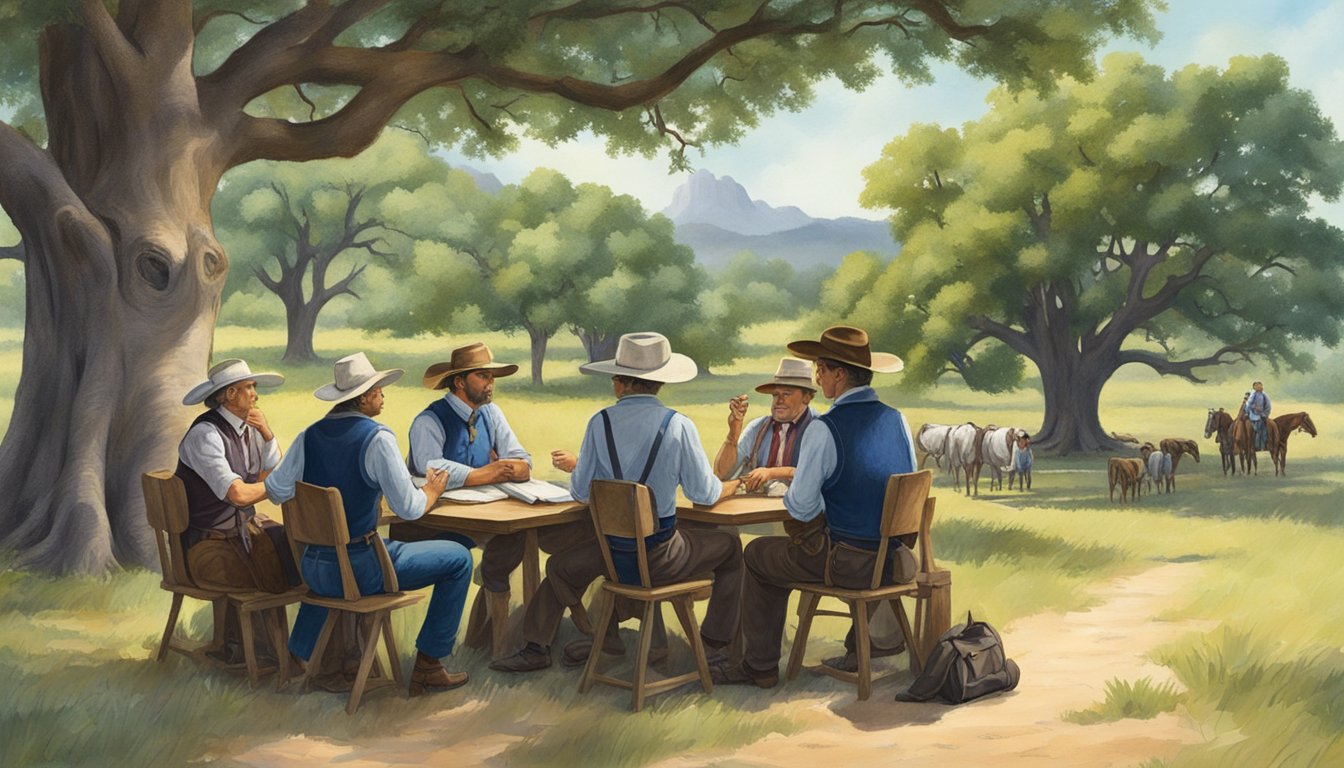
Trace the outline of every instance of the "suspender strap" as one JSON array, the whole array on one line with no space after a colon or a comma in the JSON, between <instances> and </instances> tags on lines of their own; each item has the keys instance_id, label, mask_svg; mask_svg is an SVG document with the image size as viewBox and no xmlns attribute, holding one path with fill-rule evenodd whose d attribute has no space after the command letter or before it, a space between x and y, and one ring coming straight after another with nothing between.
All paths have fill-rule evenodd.
<instances>
[{"instance_id":1,"label":"suspender strap","mask_svg":"<svg viewBox=\"0 0 1344 768\"><path fill-rule=\"evenodd\" d=\"M602 418L609 458L612 469L614 475L614 479L620 480L624 479L614 439L611 422L606 408L599 412Z\"/></svg>"},{"instance_id":2,"label":"suspender strap","mask_svg":"<svg viewBox=\"0 0 1344 768\"><path fill-rule=\"evenodd\" d=\"M649 455L639 480L639 484L647 484L647 480L658 454L666 431L675 411L668 409L660 425L659 430L651 447Z\"/></svg>"}]
</instances>

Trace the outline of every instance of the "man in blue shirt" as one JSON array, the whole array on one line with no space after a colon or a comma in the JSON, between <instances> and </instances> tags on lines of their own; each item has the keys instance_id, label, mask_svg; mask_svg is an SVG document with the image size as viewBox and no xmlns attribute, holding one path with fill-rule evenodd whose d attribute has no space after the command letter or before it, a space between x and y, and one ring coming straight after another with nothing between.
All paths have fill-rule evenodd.
<instances>
[{"instance_id":1,"label":"man in blue shirt","mask_svg":"<svg viewBox=\"0 0 1344 768\"><path fill-rule=\"evenodd\" d=\"M825 513L825 527L794 527L794 536L757 538L746 547L742 622L747 653L739 664L719 664L711 670L716 683L776 686L781 643L791 583L825 581L843 587L862 588L869 585L879 542L882 505L888 476L913 471L916 462L909 428L900 412L880 402L870 384L873 372L894 373L904 366L897 356L871 351L866 331L846 326L828 328L819 340L792 341L787 348L800 358L816 361L815 379L833 408L817 420L825 427L808 430L801 447L797 470L783 501L794 521L806 523ZM915 560L909 549L894 542L884 572L884 583L903 583L915 578ZM846 639L846 651L854 651L853 627Z\"/></svg>"},{"instance_id":2,"label":"man in blue shirt","mask_svg":"<svg viewBox=\"0 0 1344 768\"><path fill-rule=\"evenodd\" d=\"M782 358L772 380L756 387L757 392L771 396L772 403L770 413L751 421L743 427L748 404L746 394L731 398L729 405L728 433L715 459L715 472L722 479L741 477L748 491L766 490L783 489L793 477L802 436L818 415L809 405L816 391L812 378L812 366L809 362L794 358Z\"/></svg>"},{"instance_id":3,"label":"man in blue shirt","mask_svg":"<svg viewBox=\"0 0 1344 768\"><path fill-rule=\"evenodd\" d=\"M301 432L277 468L264 480L268 497L278 504L293 498L298 481L340 490L351 541L346 547L360 593L368 595L384 592L382 568L368 538L377 535L379 499L385 497L391 510L403 519L415 520L427 512L447 484L447 471L431 469L423 489L415 488L391 431L372 419L383 411L383 388L401 377L402 369L376 370L362 352L338 359L333 382L316 390L315 397L336 404L325 417ZM471 553L458 542L442 541L403 542L385 542L401 589L408 591L433 586L427 611L416 642L417 654L410 685L412 693L455 688L467 682L467 673L447 673L440 660L452 652L472 571ZM324 596L338 597L344 594L336 551L331 547L309 545L299 566L309 590ZM299 659L309 660L328 610L307 604L300 607L288 645Z\"/></svg>"},{"instance_id":4,"label":"man in blue shirt","mask_svg":"<svg viewBox=\"0 0 1344 768\"><path fill-rule=\"evenodd\" d=\"M1253 386L1253 391L1246 396L1245 411L1253 430L1255 450L1265 450L1267 439L1266 419L1268 419L1271 409L1271 404L1261 381L1254 381Z\"/></svg>"},{"instance_id":5,"label":"man in blue shirt","mask_svg":"<svg viewBox=\"0 0 1344 768\"><path fill-rule=\"evenodd\" d=\"M594 479L632 479L649 486L657 516L658 530L647 538L649 574L654 586L683 581L712 571L714 584L701 635L709 652L726 647L737 632L742 571L741 545L736 533L702 529L679 529L676 524L676 493L679 485L690 501L709 505L737 490L738 480L722 482L713 473L693 421L663 405L656 397L663 384L690 381L699 371L691 358L671 352L669 341L658 333L634 333L621 336L614 359L582 365L583 374L611 375L617 403L599 412L589 421L571 480L571 492L576 500L586 501ZM551 556L546 565L547 574L528 607L524 622L525 647L510 657L491 663L491 669L522 673L551 666L550 648L566 606L577 605L590 583L606 571L601 549L594 535L584 543ZM634 541L616 539L609 543L621 583L640 584ZM604 651L621 652L614 620L603 643ZM566 648L566 660L574 664L587 655Z\"/></svg>"}]
</instances>

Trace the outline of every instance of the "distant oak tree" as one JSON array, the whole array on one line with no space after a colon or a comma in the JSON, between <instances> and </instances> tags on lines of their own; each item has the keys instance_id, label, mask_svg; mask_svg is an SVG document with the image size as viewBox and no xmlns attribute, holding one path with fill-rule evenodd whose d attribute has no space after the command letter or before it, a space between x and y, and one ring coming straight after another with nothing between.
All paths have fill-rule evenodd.
<instances>
[{"instance_id":1,"label":"distant oak tree","mask_svg":"<svg viewBox=\"0 0 1344 768\"><path fill-rule=\"evenodd\" d=\"M1044 394L1044 421L1032 437L1037 449L1062 452L1116 449L1098 419L1101 388L1121 366L1135 364L1195 382L1204 368L1243 361L1310 369L1310 341L1338 344L1344 312L1344 233L1310 213L1312 199L1336 200L1344 180L1344 147L1308 92L1289 87L1287 65L1278 57L1235 58L1224 68L1190 66L1170 74L1132 54L1112 54L1091 83L1067 79L1051 94L994 92L987 115L958 129L919 124L887 146L881 159L866 170L865 205L892 210L892 228L904 247L899 257L874 280L870 264L846 263L835 280L833 302L857 296L850 316L905 357L907 381L925 385L945 374L961 375L973 388L996 391L1018 384L1025 359L1038 369Z\"/></svg>"},{"instance_id":2,"label":"distant oak tree","mask_svg":"<svg viewBox=\"0 0 1344 768\"><path fill-rule=\"evenodd\" d=\"M808 104L817 80L834 76L853 89L871 84L884 61L906 81L929 81L931 62L941 60L1015 86L1049 86L1061 75L1090 76L1095 48L1116 33L1152 37L1154 0L1073 3L1054 0L967 3L939 0L684 0L673 2L410 0L200 0L70 0L59 2L0 1L0 105L11 118L0 124L0 203L21 235L22 247L3 253L23 257L28 285L22 373L0 455L0 545L11 564L59 572L101 572L121 564L152 564L156 559L139 488L142 471L173 465L177 441L193 413L179 399L206 372L229 258L214 234L210 202L225 171L254 160L302 161L358 154L390 123L419 132L433 143L479 154L507 152L523 135L558 144L586 131L605 138L609 151L652 154L670 146L674 165L685 166L684 149L741 140L762 116Z\"/></svg>"}]
</instances>

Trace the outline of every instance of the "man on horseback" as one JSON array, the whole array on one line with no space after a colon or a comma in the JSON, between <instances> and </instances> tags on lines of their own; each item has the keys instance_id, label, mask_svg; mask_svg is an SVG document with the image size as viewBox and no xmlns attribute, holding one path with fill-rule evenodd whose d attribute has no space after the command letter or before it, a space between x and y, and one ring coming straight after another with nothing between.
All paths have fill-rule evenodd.
<instances>
[{"instance_id":1,"label":"man on horseback","mask_svg":"<svg viewBox=\"0 0 1344 768\"><path fill-rule=\"evenodd\" d=\"M1253 392L1248 393L1244 406L1245 412L1252 425L1255 451L1266 450L1267 434L1266 422L1270 414L1271 406L1270 400L1263 390L1263 385L1261 381L1254 381L1253 386Z\"/></svg>"}]
</instances>

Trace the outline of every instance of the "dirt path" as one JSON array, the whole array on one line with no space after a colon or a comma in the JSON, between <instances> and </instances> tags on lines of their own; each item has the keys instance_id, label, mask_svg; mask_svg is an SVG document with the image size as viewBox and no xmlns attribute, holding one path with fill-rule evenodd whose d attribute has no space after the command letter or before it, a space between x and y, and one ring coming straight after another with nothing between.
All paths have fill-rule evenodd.
<instances>
[{"instance_id":1,"label":"dirt path","mask_svg":"<svg viewBox=\"0 0 1344 768\"><path fill-rule=\"evenodd\" d=\"M1172 680L1170 672L1143 659L1151 649L1207 624L1155 621L1173 596L1200 576L1198 563L1164 564L1131 577L1118 579L1091 590L1100 603L1090 610L1028 617L1004 628L1005 647L1022 668L1022 682L1015 692L959 707L893 702L894 685L878 684L870 701L859 703L850 698L790 698L772 707L806 724L807 730L794 736L769 736L730 754L700 754L658 762L659 768L687 768L706 765L775 766L866 764L898 765L1135 766L1153 757L1168 758L1182 746L1204 738L1176 715L1084 726L1061 722L1060 715L1102 701L1106 681L1116 678L1131 681L1150 676L1157 683ZM229 765L290 766L330 763L354 766L397 764L480 764L497 755L517 739L513 734L487 734L447 749L422 736L450 726L459 709L446 711L404 728L398 735L366 744L339 744L298 736L259 746L228 759Z\"/></svg>"}]
</instances>

